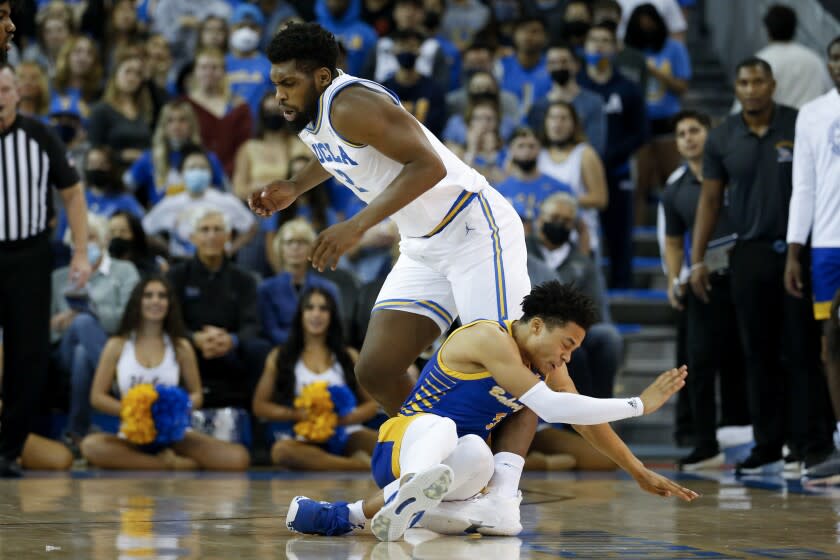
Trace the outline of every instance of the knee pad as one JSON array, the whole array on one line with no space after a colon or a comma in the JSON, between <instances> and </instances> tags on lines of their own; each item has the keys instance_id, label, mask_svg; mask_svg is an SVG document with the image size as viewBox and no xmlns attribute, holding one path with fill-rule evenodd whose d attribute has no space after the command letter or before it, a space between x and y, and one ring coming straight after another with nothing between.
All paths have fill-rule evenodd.
<instances>
[{"instance_id":1,"label":"knee pad","mask_svg":"<svg viewBox=\"0 0 840 560\"><path fill-rule=\"evenodd\" d=\"M469 434L460 438L454 450L443 463L452 468L454 475L454 483L444 500L465 500L478 493L488 484L494 472L495 467L493 454L486 442L476 435Z\"/></svg>"}]
</instances>

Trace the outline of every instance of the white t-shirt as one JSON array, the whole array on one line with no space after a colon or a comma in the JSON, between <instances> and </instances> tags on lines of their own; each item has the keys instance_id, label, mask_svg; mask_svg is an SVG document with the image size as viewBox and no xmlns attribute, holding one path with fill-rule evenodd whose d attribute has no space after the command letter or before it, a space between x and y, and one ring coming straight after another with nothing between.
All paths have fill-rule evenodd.
<instances>
[{"instance_id":1,"label":"white t-shirt","mask_svg":"<svg viewBox=\"0 0 840 560\"><path fill-rule=\"evenodd\" d=\"M803 45L793 42L776 42L768 45L756 53L757 57L768 62L772 68L776 84L774 99L777 103L790 106L798 109L807 103L822 95L832 86L825 62L818 54Z\"/></svg>"},{"instance_id":2,"label":"white t-shirt","mask_svg":"<svg viewBox=\"0 0 840 560\"><path fill-rule=\"evenodd\" d=\"M247 232L256 223L254 216L237 197L229 193L224 193L210 187L201 196L194 198L187 192L167 197L154 206L144 218L142 224L146 233L154 235L166 231L170 237L170 255L179 257L192 256L195 248L190 241L193 225L193 218L202 208L211 207L225 215L232 229L240 233Z\"/></svg>"}]
</instances>

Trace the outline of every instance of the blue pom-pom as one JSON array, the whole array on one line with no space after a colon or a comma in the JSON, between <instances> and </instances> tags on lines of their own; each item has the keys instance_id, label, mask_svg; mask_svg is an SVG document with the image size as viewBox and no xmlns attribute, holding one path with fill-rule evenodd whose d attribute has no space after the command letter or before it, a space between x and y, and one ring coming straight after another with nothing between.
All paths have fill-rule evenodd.
<instances>
[{"instance_id":1,"label":"blue pom-pom","mask_svg":"<svg viewBox=\"0 0 840 560\"><path fill-rule=\"evenodd\" d=\"M158 393L158 398L152 405L151 409L157 433L154 443L160 445L170 445L183 439L187 428L190 424L192 404L186 391L178 386L167 386L158 384L154 387Z\"/></svg>"},{"instance_id":2,"label":"blue pom-pom","mask_svg":"<svg viewBox=\"0 0 840 560\"><path fill-rule=\"evenodd\" d=\"M337 455L343 455L346 447L349 436L344 426L337 426L333 435L323 444L327 452Z\"/></svg>"},{"instance_id":3,"label":"blue pom-pom","mask_svg":"<svg viewBox=\"0 0 840 560\"><path fill-rule=\"evenodd\" d=\"M347 385L330 385L328 389L336 413L339 417L343 417L352 411L356 406L356 397Z\"/></svg>"}]
</instances>

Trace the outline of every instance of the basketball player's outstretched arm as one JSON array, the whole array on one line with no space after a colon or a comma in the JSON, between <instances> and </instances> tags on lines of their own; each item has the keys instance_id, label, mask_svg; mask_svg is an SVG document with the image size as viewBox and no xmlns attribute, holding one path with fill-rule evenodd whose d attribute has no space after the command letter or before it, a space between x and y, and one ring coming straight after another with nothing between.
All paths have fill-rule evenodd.
<instances>
[{"instance_id":1,"label":"basketball player's outstretched arm","mask_svg":"<svg viewBox=\"0 0 840 560\"><path fill-rule=\"evenodd\" d=\"M566 392L553 391L541 380L536 377L523 363L519 348L510 336L492 324L481 324L455 334L448 341L442 357L451 368L467 372L489 371L500 386L547 422L589 425L604 423L652 413L659 409L669 398L684 386L687 373L685 366L664 372L638 397L628 398L600 399ZM551 375L564 364L559 362L551 371L545 371L549 364L531 364L542 369L542 375Z\"/></svg>"},{"instance_id":2,"label":"basketball player's outstretched arm","mask_svg":"<svg viewBox=\"0 0 840 560\"><path fill-rule=\"evenodd\" d=\"M453 335L447 344L443 358L449 366L462 371L488 370L500 386L546 421L572 424L587 441L601 451L632 476L643 490L665 497L675 496L691 502L700 495L646 468L615 433L607 422L638 415L630 399L597 399L578 394L564 363L547 373L546 382L540 381L523 365L519 349L511 338L493 326L476 325L472 328ZM684 367L662 373L641 395L642 413L649 414L655 411L673 394L683 386L687 371Z\"/></svg>"},{"instance_id":3,"label":"basketball player's outstretched arm","mask_svg":"<svg viewBox=\"0 0 840 560\"><path fill-rule=\"evenodd\" d=\"M311 258L314 267L323 270L328 267L334 268L339 258L359 240L364 232L404 207L431 188L446 176L446 168L414 117L383 95L363 87L357 86L346 88L336 95L331 105L330 117L334 129L343 137L356 144L365 144L374 148L387 157L404 165L403 169L385 190L366 207L352 218L324 230L315 241Z\"/></svg>"},{"instance_id":4,"label":"basketball player's outstretched arm","mask_svg":"<svg viewBox=\"0 0 840 560\"><path fill-rule=\"evenodd\" d=\"M589 443L608 457L621 468L633 477L642 489L648 492L665 497L675 496L686 501L691 501L699 497L697 493L676 483L665 477L648 469L632 452L618 435L614 431L609 423L592 425L571 425L575 430ZM577 390L565 364L546 378L546 383L552 390L577 394Z\"/></svg>"}]
</instances>

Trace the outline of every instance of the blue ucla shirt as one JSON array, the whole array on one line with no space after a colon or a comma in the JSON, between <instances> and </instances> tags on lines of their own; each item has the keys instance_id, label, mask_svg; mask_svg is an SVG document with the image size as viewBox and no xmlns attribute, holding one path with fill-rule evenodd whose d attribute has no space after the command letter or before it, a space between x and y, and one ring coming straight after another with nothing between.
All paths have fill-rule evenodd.
<instances>
[{"instance_id":1,"label":"blue ucla shirt","mask_svg":"<svg viewBox=\"0 0 840 560\"><path fill-rule=\"evenodd\" d=\"M669 38L660 52L645 51L645 55L648 61L653 63L660 70L676 78L687 80L691 79L691 68L689 55L685 46L680 42ZM663 119L671 117L681 110L680 98L674 93L666 89L664 84L651 75L648 79L648 85L646 95L646 101L649 119Z\"/></svg>"},{"instance_id":2,"label":"blue ucla shirt","mask_svg":"<svg viewBox=\"0 0 840 560\"><path fill-rule=\"evenodd\" d=\"M500 83L500 88L516 95L520 103L522 114L526 114L535 101L546 96L551 88L552 82L546 67L545 54L540 60L538 64L529 70L522 67L515 55L509 55L499 60L503 73Z\"/></svg>"},{"instance_id":3,"label":"blue ucla shirt","mask_svg":"<svg viewBox=\"0 0 840 560\"><path fill-rule=\"evenodd\" d=\"M260 114L259 111L262 98L268 92L274 91L270 78L271 62L261 53L257 52L248 58L238 58L229 53L225 57L226 76L233 94L245 99L255 117Z\"/></svg>"},{"instance_id":4,"label":"blue ucla shirt","mask_svg":"<svg viewBox=\"0 0 840 560\"><path fill-rule=\"evenodd\" d=\"M545 199L555 193L562 192L575 196L571 186L541 173L537 178L529 180L523 180L511 175L495 187L512 205L523 220L533 220L538 216L540 206Z\"/></svg>"}]
</instances>

